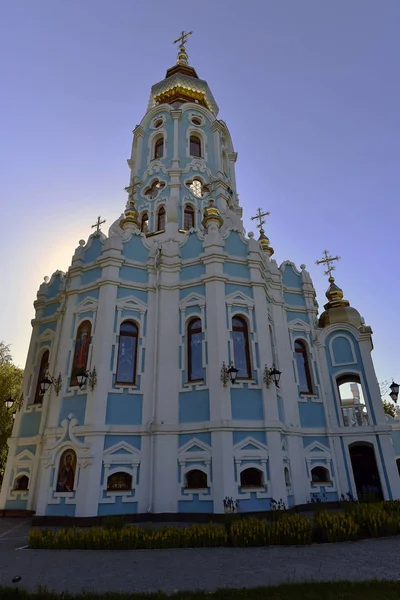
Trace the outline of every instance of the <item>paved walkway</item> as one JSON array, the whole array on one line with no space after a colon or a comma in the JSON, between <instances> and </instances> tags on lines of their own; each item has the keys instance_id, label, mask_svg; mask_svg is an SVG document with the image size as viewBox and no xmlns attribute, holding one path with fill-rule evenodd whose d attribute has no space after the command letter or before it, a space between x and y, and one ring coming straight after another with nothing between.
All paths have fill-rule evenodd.
<instances>
[{"instance_id":1,"label":"paved walkway","mask_svg":"<svg viewBox=\"0 0 400 600\"><path fill-rule=\"evenodd\" d=\"M25 520L9 519L0 519L0 585L13 585L10 580L17 575L23 577L18 585L33 591L40 585L58 592L66 591L77 593L83 590L91 591L152 592L161 589L169 593L178 590L201 589L211 591L219 587L249 587L298 581L348 579L346 580L400 579L399 553L400 549L400 537L335 544L327 544L298 547L232 548L112 551L56 550L39 550L17 549L26 544L29 522Z\"/></svg>"}]
</instances>

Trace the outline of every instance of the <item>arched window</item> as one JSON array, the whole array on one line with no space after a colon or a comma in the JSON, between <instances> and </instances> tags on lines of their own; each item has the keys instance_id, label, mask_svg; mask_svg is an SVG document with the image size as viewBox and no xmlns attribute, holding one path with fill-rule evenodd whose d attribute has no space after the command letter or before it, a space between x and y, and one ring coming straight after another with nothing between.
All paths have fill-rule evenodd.
<instances>
[{"instance_id":1,"label":"arched window","mask_svg":"<svg viewBox=\"0 0 400 600\"><path fill-rule=\"evenodd\" d=\"M196 135L191 135L190 138L190 154L191 156L200 157L202 156L201 147L201 142L200 138Z\"/></svg>"},{"instance_id":2,"label":"arched window","mask_svg":"<svg viewBox=\"0 0 400 600\"><path fill-rule=\"evenodd\" d=\"M368 426L370 421L367 407L365 403L360 377L356 372L342 375L336 379L340 401L344 425L348 427L357 427Z\"/></svg>"},{"instance_id":3,"label":"arched window","mask_svg":"<svg viewBox=\"0 0 400 600\"><path fill-rule=\"evenodd\" d=\"M299 340L295 340L295 355L296 359L299 382L300 392L302 394L312 394L313 392L312 382L309 361L306 345L303 341Z\"/></svg>"},{"instance_id":4,"label":"arched window","mask_svg":"<svg viewBox=\"0 0 400 600\"><path fill-rule=\"evenodd\" d=\"M251 379L251 368L248 333L247 324L244 318L240 317L233 317L232 322L232 331L234 362L234 367L239 370L237 376L238 378L245 379Z\"/></svg>"},{"instance_id":5,"label":"arched window","mask_svg":"<svg viewBox=\"0 0 400 600\"><path fill-rule=\"evenodd\" d=\"M128 473L122 471L113 474L108 477L107 482L107 491L132 491L132 476Z\"/></svg>"},{"instance_id":6,"label":"arched window","mask_svg":"<svg viewBox=\"0 0 400 600\"><path fill-rule=\"evenodd\" d=\"M151 200L155 199L158 195L161 190L166 186L165 182L159 181L157 178L145 191L144 193L147 198Z\"/></svg>"},{"instance_id":7,"label":"arched window","mask_svg":"<svg viewBox=\"0 0 400 600\"><path fill-rule=\"evenodd\" d=\"M147 233L148 231L148 226L149 220L148 213L146 212L142 215L141 220L141 232Z\"/></svg>"},{"instance_id":8,"label":"arched window","mask_svg":"<svg viewBox=\"0 0 400 600\"><path fill-rule=\"evenodd\" d=\"M125 321L120 326L116 381L117 384L135 384L136 380L137 348L138 342L138 327L133 321Z\"/></svg>"},{"instance_id":9,"label":"arched window","mask_svg":"<svg viewBox=\"0 0 400 600\"><path fill-rule=\"evenodd\" d=\"M286 487L290 487L291 485L291 481L289 469L290 468L286 467L284 469L284 473L285 483Z\"/></svg>"},{"instance_id":10,"label":"arched window","mask_svg":"<svg viewBox=\"0 0 400 600\"><path fill-rule=\"evenodd\" d=\"M202 330L201 321L198 317L189 322L187 330L187 341L188 375L188 381L197 381L203 379L202 352Z\"/></svg>"},{"instance_id":11,"label":"arched window","mask_svg":"<svg viewBox=\"0 0 400 600\"><path fill-rule=\"evenodd\" d=\"M263 475L262 471L256 468L247 468L241 472L240 477L240 483L241 487L249 487L247 488L256 487L263 487Z\"/></svg>"},{"instance_id":12,"label":"arched window","mask_svg":"<svg viewBox=\"0 0 400 600\"><path fill-rule=\"evenodd\" d=\"M400 458L398 458L397 460L396 458L396 463L399 475L400 477Z\"/></svg>"},{"instance_id":13,"label":"arched window","mask_svg":"<svg viewBox=\"0 0 400 600\"><path fill-rule=\"evenodd\" d=\"M23 475L16 478L14 484L13 490L16 491L24 491L28 490L29 486L29 480L28 476L24 475Z\"/></svg>"},{"instance_id":14,"label":"arched window","mask_svg":"<svg viewBox=\"0 0 400 600\"><path fill-rule=\"evenodd\" d=\"M34 399L34 403L42 403L43 399L43 395L40 392L40 381L45 378L46 373L48 369L49 359L49 350L46 350L43 354L41 359L40 366L38 373L38 377L36 387L35 395Z\"/></svg>"},{"instance_id":15,"label":"arched window","mask_svg":"<svg viewBox=\"0 0 400 600\"><path fill-rule=\"evenodd\" d=\"M85 320L80 325L77 332L71 375L71 379L70 386L78 386L77 375L83 371L86 371L91 340L91 321Z\"/></svg>"},{"instance_id":16,"label":"arched window","mask_svg":"<svg viewBox=\"0 0 400 600\"><path fill-rule=\"evenodd\" d=\"M158 159L163 157L164 151L163 153L164 147L164 139L161 135L155 142L154 149L154 159Z\"/></svg>"},{"instance_id":17,"label":"arched window","mask_svg":"<svg viewBox=\"0 0 400 600\"><path fill-rule=\"evenodd\" d=\"M74 491L75 478L77 461L77 457L75 451L72 449L66 449L62 454L60 460L57 478L56 488L56 492L69 493Z\"/></svg>"},{"instance_id":18,"label":"arched window","mask_svg":"<svg viewBox=\"0 0 400 600\"><path fill-rule=\"evenodd\" d=\"M184 226L183 228L187 231L194 227L195 225L195 215L193 207L189 205L185 205L184 212Z\"/></svg>"},{"instance_id":19,"label":"arched window","mask_svg":"<svg viewBox=\"0 0 400 600\"><path fill-rule=\"evenodd\" d=\"M328 469L325 468L320 466L315 466L311 471L311 478L313 483L326 483L330 482L330 478Z\"/></svg>"},{"instance_id":20,"label":"arched window","mask_svg":"<svg viewBox=\"0 0 400 600\"><path fill-rule=\"evenodd\" d=\"M166 221L166 212L164 206L163 206L158 210L157 219L157 231L160 231L165 229Z\"/></svg>"},{"instance_id":21,"label":"arched window","mask_svg":"<svg viewBox=\"0 0 400 600\"><path fill-rule=\"evenodd\" d=\"M207 488L207 474L199 469L195 469L190 471L186 475L186 482L185 489L196 489Z\"/></svg>"}]
</instances>

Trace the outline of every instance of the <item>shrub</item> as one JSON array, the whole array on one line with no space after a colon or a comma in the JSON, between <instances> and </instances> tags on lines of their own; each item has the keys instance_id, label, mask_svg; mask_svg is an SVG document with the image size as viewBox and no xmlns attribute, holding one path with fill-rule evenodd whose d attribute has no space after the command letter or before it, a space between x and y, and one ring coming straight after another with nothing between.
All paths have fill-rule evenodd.
<instances>
[{"instance_id":1,"label":"shrub","mask_svg":"<svg viewBox=\"0 0 400 600\"><path fill-rule=\"evenodd\" d=\"M146 530L132 526L126 526L120 529L110 529L95 527L86 530L77 528L63 529L57 532L46 530L33 529L29 532L28 543L30 548L68 549L74 548L87 549L136 549L190 547L210 547L227 545L227 535L226 530L213 524L208 525L194 525L188 528L169 527L152 530Z\"/></svg>"},{"instance_id":2,"label":"shrub","mask_svg":"<svg viewBox=\"0 0 400 600\"><path fill-rule=\"evenodd\" d=\"M314 533L316 541L327 542L338 542L354 540L359 536L360 527L355 521L352 515L348 513L331 513L325 510L316 514L314 521Z\"/></svg>"},{"instance_id":3,"label":"shrub","mask_svg":"<svg viewBox=\"0 0 400 600\"><path fill-rule=\"evenodd\" d=\"M383 502L371 504L366 504L362 503L352 505L351 509L348 511L352 516L360 528L361 534L368 537L377 537L390 535L394 535L400 533L400 515L397 501L390 502Z\"/></svg>"},{"instance_id":4,"label":"shrub","mask_svg":"<svg viewBox=\"0 0 400 600\"><path fill-rule=\"evenodd\" d=\"M232 523L230 530L230 542L235 546L293 545L298 545L309 544L312 540L312 524L310 520L296 514L292 515L282 514L279 520L269 523L265 520L254 518L246 519Z\"/></svg>"}]
</instances>

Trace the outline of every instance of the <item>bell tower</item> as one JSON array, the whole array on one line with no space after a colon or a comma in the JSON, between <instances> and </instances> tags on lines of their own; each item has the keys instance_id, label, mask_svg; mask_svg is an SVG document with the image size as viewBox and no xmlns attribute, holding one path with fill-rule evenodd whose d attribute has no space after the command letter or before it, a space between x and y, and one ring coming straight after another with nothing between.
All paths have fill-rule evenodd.
<instances>
[{"instance_id":1,"label":"bell tower","mask_svg":"<svg viewBox=\"0 0 400 600\"><path fill-rule=\"evenodd\" d=\"M175 42L179 44L176 64L168 69L164 79L152 86L147 111L140 124L135 127L131 156L128 162L130 169L130 184L128 188L131 203L135 205L140 230L148 235L168 231L169 236L178 231L182 232L200 228L204 209L211 197L222 214L232 210L238 219L241 215L236 189L235 168L237 154L234 150L229 130L224 122L218 119L218 106L206 81L199 78L194 68L190 65L186 49L187 37L192 34L183 32Z\"/></svg>"}]
</instances>

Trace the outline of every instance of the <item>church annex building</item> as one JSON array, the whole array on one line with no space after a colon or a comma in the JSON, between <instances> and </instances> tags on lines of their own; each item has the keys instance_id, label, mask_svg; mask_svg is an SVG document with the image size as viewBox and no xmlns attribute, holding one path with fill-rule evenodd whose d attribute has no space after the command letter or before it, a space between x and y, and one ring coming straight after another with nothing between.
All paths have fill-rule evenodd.
<instances>
[{"instance_id":1,"label":"church annex building","mask_svg":"<svg viewBox=\"0 0 400 600\"><path fill-rule=\"evenodd\" d=\"M0 509L35 511L37 515L83 517L138 513L224 513L228 497L238 501L240 512L269 510L272 498L290 507L315 499L336 500L349 493L357 498L367 493L385 499L400 498L400 479L395 460L400 457L400 440L385 416L371 356L372 332L356 309L352 308L332 276L332 257L325 253L322 262L330 278L325 309L319 316L315 290L304 264L299 269L289 260L278 266L263 227L265 214L258 210L259 235L245 234L235 181L236 154L226 122L218 119L218 106L207 84L189 63L185 45L187 34L182 34L176 64L167 70L165 78L152 87L146 114L134 131L126 211L111 225L107 237L101 230L101 219L87 241L80 240L67 273L58 271L39 286L21 398L14 425L0 498Z\"/></svg>"}]
</instances>

